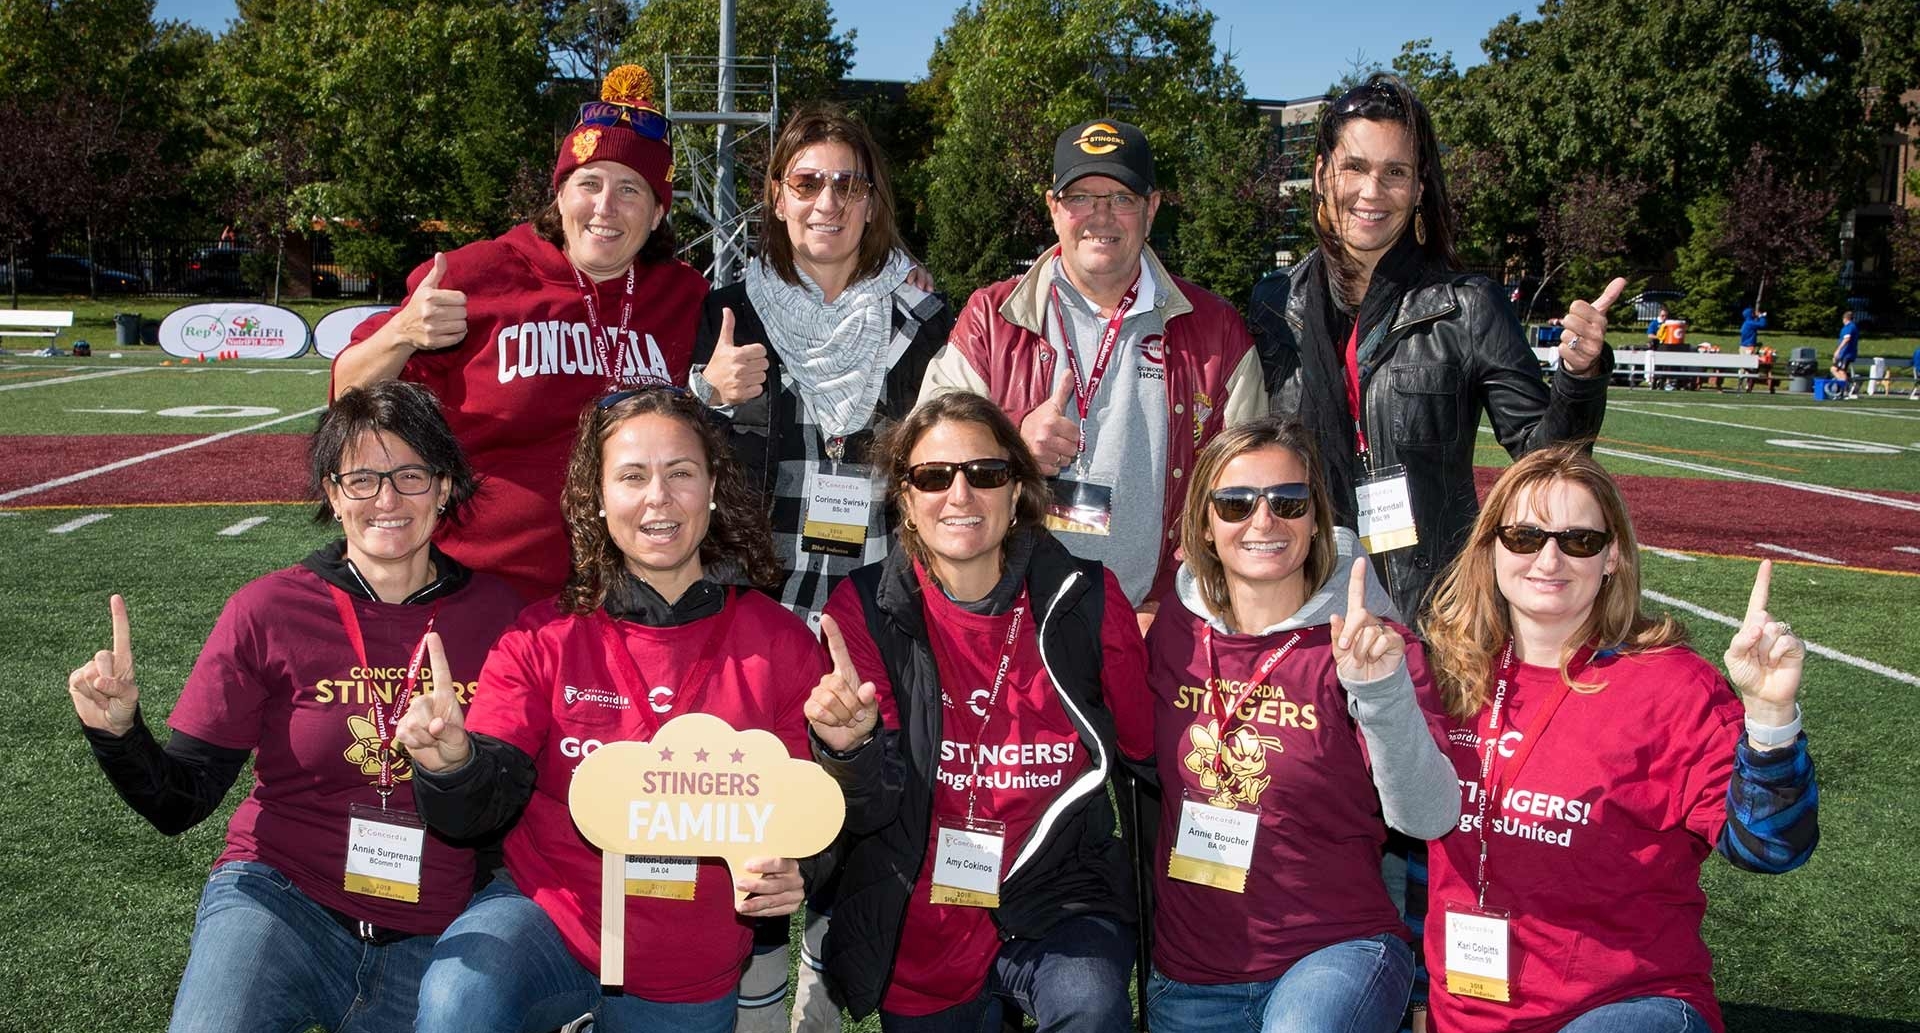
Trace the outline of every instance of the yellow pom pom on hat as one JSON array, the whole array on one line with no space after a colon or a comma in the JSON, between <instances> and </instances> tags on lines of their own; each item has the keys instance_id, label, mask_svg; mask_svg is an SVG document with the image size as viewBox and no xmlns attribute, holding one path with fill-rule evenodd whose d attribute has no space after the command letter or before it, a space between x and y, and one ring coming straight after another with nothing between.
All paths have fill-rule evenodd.
<instances>
[{"instance_id":1,"label":"yellow pom pom on hat","mask_svg":"<svg viewBox=\"0 0 1920 1033\"><path fill-rule=\"evenodd\" d=\"M633 169L649 183L660 205L670 205L672 197L673 161L670 121L657 105L654 79L644 67L629 64L614 68L603 81L600 100L582 103L578 121L561 146L551 183L556 193L569 174L581 166L596 161L614 161Z\"/></svg>"}]
</instances>

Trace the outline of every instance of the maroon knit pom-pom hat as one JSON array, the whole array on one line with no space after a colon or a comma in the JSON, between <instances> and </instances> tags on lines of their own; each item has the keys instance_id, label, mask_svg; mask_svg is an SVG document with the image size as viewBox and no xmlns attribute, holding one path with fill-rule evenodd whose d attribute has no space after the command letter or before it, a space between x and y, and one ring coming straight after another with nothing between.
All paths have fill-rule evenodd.
<instances>
[{"instance_id":1,"label":"maroon knit pom-pom hat","mask_svg":"<svg viewBox=\"0 0 1920 1033\"><path fill-rule=\"evenodd\" d=\"M616 161L635 170L650 184L661 207L671 205L674 170L670 123L654 99L654 83L650 74L639 65L623 65L612 70L603 82L600 100L582 104L578 122L563 142L551 182L556 193L568 174L583 164L604 160Z\"/></svg>"}]
</instances>

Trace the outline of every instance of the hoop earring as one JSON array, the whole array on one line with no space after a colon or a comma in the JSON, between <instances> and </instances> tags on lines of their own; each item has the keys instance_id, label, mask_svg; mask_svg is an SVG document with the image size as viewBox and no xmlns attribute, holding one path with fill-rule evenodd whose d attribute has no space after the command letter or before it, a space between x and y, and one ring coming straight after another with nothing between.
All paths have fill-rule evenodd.
<instances>
[{"instance_id":1,"label":"hoop earring","mask_svg":"<svg viewBox=\"0 0 1920 1033\"><path fill-rule=\"evenodd\" d=\"M1417 244L1423 246L1427 243L1427 233L1421 205L1416 205L1413 215L1414 236Z\"/></svg>"},{"instance_id":2,"label":"hoop earring","mask_svg":"<svg viewBox=\"0 0 1920 1033\"><path fill-rule=\"evenodd\" d=\"M909 531L917 532L917 526L911 518L903 518L902 524L904 528Z\"/></svg>"}]
</instances>

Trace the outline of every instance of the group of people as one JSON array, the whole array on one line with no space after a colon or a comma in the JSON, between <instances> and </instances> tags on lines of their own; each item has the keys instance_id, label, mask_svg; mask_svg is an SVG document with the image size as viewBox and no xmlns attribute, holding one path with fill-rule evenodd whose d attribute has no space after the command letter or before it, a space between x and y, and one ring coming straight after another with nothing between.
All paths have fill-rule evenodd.
<instances>
[{"instance_id":1,"label":"group of people","mask_svg":"<svg viewBox=\"0 0 1920 1033\"><path fill-rule=\"evenodd\" d=\"M1551 386L1493 284L1456 271L1438 145L1423 106L1396 78L1375 75L1322 117L1313 193L1319 249L1254 291L1250 328L1230 303L1172 274L1145 242L1160 199L1147 137L1116 119L1076 125L1060 135L1044 200L1059 240L1022 275L977 291L954 317L899 242L884 159L861 124L831 110L798 114L774 141L760 244L742 283L712 291L671 253L671 141L645 71L618 68L561 145L552 204L534 222L423 264L397 312L367 321L334 365L333 401L311 443L311 485L342 540L237 592L215 625L157 743L138 707L126 605L111 600L112 644L69 676L71 698L100 766L135 811L171 834L211 815L251 757L255 780L205 887L173 1029L715 1030L785 1028L786 916L809 909L792 1024L815 1031L876 1011L887 1031L996 1030L1011 1007L1049 1031L1129 1029L1129 973L1146 943L1144 1008L1154 1030L1399 1028L1425 958L1435 1030L1719 1029L1697 875L1709 852L1768 873L1803 864L1817 838L1815 785L1796 706L1804 649L1767 608L1767 564L1722 673L1685 647L1680 626L1641 612L1634 532L1614 484L1579 444L1599 431L1611 365L1605 315L1623 284L1570 308ZM624 987L599 986L601 860L566 811L579 759L693 711L769 732L836 778L847 824L816 858L630 860ZM1416 939L1389 838L1431 843L1428 918ZM1515 461L1480 505L1471 466L1482 410ZM1115 813L1137 783L1154 804Z\"/></svg>"}]
</instances>

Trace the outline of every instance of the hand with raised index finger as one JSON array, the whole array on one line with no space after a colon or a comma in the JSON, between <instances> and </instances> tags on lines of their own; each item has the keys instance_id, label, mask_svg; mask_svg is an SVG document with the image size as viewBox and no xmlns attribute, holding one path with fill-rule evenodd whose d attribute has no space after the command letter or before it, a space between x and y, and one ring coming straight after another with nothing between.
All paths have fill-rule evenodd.
<instances>
[{"instance_id":1,"label":"hand with raised index finger","mask_svg":"<svg viewBox=\"0 0 1920 1033\"><path fill-rule=\"evenodd\" d=\"M1365 600L1370 563L1364 556L1353 561L1349 583L1348 603L1345 615L1336 614L1331 618L1332 644L1339 678L1347 682L1371 682L1391 674L1403 663L1406 646L1404 639L1395 629L1383 623L1366 609Z\"/></svg>"},{"instance_id":2,"label":"hand with raised index finger","mask_svg":"<svg viewBox=\"0 0 1920 1033\"><path fill-rule=\"evenodd\" d=\"M1758 725L1781 728L1792 721L1805 659L1805 648L1786 622L1774 620L1768 612L1772 568L1770 559L1760 562L1743 622L1727 648L1724 658L1729 679L1742 698L1749 716Z\"/></svg>"},{"instance_id":3,"label":"hand with raised index finger","mask_svg":"<svg viewBox=\"0 0 1920 1033\"><path fill-rule=\"evenodd\" d=\"M413 764L429 772L438 772L458 768L466 763L471 754L471 743L464 727L464 717L442 643L437 632L429 632L426 639L432 674L431 691L416 692L396 729L396 742L406 748Z\"/></svg>"},{"instance_id":4,"label":"hand with raised index finger","mask_svg":"<svg viewBox=\"0 0 1920 1033\"><path fill-rule=\"evenodd\" d=\"M1030 412L1021 423L1021 435L1043 474L1050 477L1056 475L1076 459L1080 449L1079 424L1070 414L1074 405L1074 380L1071 374L1064 374L1050 397Z\"/></svg>"},{"instance_id":5,"label":"hand with raised index finger","mask_svg":"<svg viewBox=\"0 0 1920 1033\"><path fill-rule=\"evenodd\" d=\"M869 739L878 723L877 688L871 681L861 681L835 621L831 616L821 615L821 630L832 659L832 669L823 676L804 705L803 710L816 737L829 748L837 752L847 752Z\"/></svg>"},{"instance_id":6,"label":"hand with raised index finger","mask_svg":"<svg viewBox=\"0 0 1920 1033\"><path fill-rule=\"evenodd\" d=\"M130 624L123 596L116 594L109 599L112 643L111 649L98 651L93 658L73 671L69 677L69 690L78 718L87 727L119 736L127 734L133 727L138 698L130 641Z\"/></svg>"},{"instance_id":7,"label":"hand with raised index finger","mask_svg":"<svg viewBox=\"0 0 1920 1033\"><path fill-rule=\"evenodd\" d=\"M1618 300L1626 285L1625 278L1614 278L1595 301L1576 300L1562 320L1563 331L1559 352L1560 368L1572 376L1586 376L1597 367L1604 347L1604 339L1607 326L1606 311Z\"/></svg>"}]
</instances>

